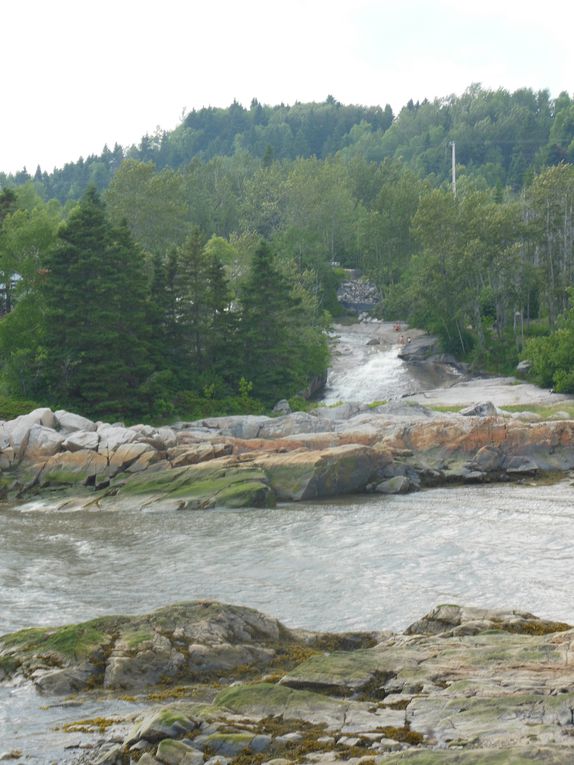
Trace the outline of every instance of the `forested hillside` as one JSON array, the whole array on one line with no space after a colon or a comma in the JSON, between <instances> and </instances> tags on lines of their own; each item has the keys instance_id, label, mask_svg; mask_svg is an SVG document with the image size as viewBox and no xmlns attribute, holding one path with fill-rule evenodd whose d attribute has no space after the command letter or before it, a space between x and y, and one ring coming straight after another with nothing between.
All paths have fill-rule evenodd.
<instances>
[{"instance_id":1,"label":"forested hillside","mask_svg":"<svg viewBox=\"0 0 574 765\"><path fill-rule=\"evenodd\" d=\"M459 163L469 175L482 177L489 186L510 186L517 189L544 167L564 161L574 161L574 103L566 92L553 99L547 91L534 91L524 88L512 93L502 89L491 91L474 84L460 96L453 95L432 101L410 102L394 117L391 107L343 105L330 96L322 103L269 106L253 99L248 110L236 102L227 108L204 108L187 114L174 131L157 130L154 134L144 136L138 146L104 148L102 153L73 161L49 174L37 168L32 176L25 168L14 176L0 175L1 184L20 184L33 180L43 198L78 199L91 183L99 190L105 189L125 157L152 163L158 168L182 169L195 159L205 163L217 156L238 157L245 153L264 162L314 157L321 160L341 152L348 157L359 156L371 161L398 157L421 175L439 184L448 177L450 170L449 142L456 141Z\"/></svg>"},{"instance_id":2,"label":"forested hillside","mask_svg":"<svg viewBox=\"0 0 574 765\"><path fill-rule=\"evenodd\" d=\"M361 268L383 295L378 311L386 318L403 318L440 335L446 348L480 367L509 371L521 356L530 356L537 379L562 390L574 390L574 321L570 301L574 268L574 104L566 93L553 100L546 91L485 91L474 85L461 96L408 105L394 118L390 108L345 106L330 97L325 103L269 107L253 101L250 108L204 109L188 114L176 130L145 137L137 148L107 150L48 174L0 176L0 281L3 285L0 354L4 393L93 413L162 416L203 411L256 411L282 397L302 393L327 367L324 329L339 310L335 295L340 265ZM457 197L450 187L451 140L456 142Z\"/></svg>"}]
</instances>

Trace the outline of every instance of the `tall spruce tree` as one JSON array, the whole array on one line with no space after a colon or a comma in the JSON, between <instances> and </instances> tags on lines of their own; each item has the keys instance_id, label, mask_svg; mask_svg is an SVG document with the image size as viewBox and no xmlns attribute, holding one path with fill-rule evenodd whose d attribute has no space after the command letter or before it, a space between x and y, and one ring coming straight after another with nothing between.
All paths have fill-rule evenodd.
<instances>
[{"instance_id":1,"label":"tall spruce tree","mask_svg":"<svg viewBox=\"0 0 574 765\"><path fill-rule=\"evenodd\" d=\"M299 298L293 295L292 285L278 268L268 244L264 240L254 254L241 296L242 309L239 325L239 338L242 351L243 377L253 384L253 396L271 404L284 396L292 395L305 388L311 377L324 370L315 368L320 355L319 368L326 362L326 354L309 353L309 344L322 348L324 341L319 330L312 326L313 322Z\"/></svg>"},{"instance_id":2,"label":"tall spruce tree","mask_svg":"<svg viewBox=\"0 0 574 765\"><path fill-rule=\"evenodd\" d=\"M44 347L46 379L51 397L57 403L91 415L135 416L142 412L137 390L149 372L145 316L146 282L142 256L125 225L114 227L108 221L104 205L94 189L89 189L59 233L59 243L47 257L44 293L46 303Z\"/></svg>"}]
</instances>

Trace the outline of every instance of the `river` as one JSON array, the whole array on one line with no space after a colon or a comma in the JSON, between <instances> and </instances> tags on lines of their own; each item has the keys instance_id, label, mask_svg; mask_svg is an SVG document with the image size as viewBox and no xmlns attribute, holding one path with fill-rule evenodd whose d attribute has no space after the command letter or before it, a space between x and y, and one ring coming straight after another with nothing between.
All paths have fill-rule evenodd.
<instances>
[{"instance_id":1,"label":"river","mask_svg":"<svg viewBox=\"0 0 574 765\"><path fill-rule=\"evenodd\" d=\"M265 510L142 513L128 510L56 511L49 501L0 506L0 634L32 625L55 625L111 613L141 613L172 602L202 598L212 598L258 608L293 626L324 630L402 629L441 602L526 609L543 617L574 622L570 577L574 566L574 510L570 480L551 485L514 484L436 489L404 496L348 497L335 501L287 505ZM66 762L78 752L63 748L81 743L86 737L53 730L67 721L139 708L128 701L85 701L81 706L49 705L28 686L0 687L0 750L20 749L30 763ZM369 353L365 363L380 366L379 382L388 373L391 395L411 383L403 363L385 365L380 357L396 358L396 349L389 348L376 355ZM337 400L356 383L340 366L340 375L331 375L329 396ZM367 376L351 350L349 356L364 389L373 382L373 366ZM381 386L368 398L389 398Z\"/></svg>"}]
</instances>

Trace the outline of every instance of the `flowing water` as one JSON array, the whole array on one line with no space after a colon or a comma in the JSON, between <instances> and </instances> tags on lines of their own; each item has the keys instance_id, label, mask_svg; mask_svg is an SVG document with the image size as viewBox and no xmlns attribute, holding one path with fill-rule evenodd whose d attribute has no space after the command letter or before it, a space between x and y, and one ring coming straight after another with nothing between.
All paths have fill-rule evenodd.
<instances>
[{"instance_id":1,"label":"flowing water","mask_svg":"<svg viewBox=\"0 0 574 765\"><path fill-rule=\"evenodd\" d=\"M142 513L128 510L57 511L47 502L0 506L0 634L32 625L55 625L105 614L145 612L176 601L210 598L256 607L291 625L321 630L402 629L441 602L526 609L544 617L574 622L574 599L572 592L574 508L570 480L553 485L500 485L436 489L399 497L348 497L335 501L291 505L265 510ZM17 748L25 753L24 763L66 762L78 754L75 747L91 738L56 730L63 722L140 708L129 701L103 700L65 703L38 697L28 685L0 688L0 752ZM378 353L358 364L353 356L350 365L366 386L387 376L395 392L410 382L404 364L384 364ZM330 389L337 398L354 384L341 365ZM390 397L376 391L369 399Z\"/></svg>"},{"instance_id":2,"label":"flowing water","mask_svg":"<svg viewBox=\"0 0 574 765\"><path fill-rule=\"evenodd\" d=\"M336 325L333 337L336 343L323 400L324 404L332 404L338 401L349 401L366 403L391 400L450 384L462 378L454 369L440 365L409 365L398 357L402 347L398 342L399 338L393 331L390 323L375 324L356 324L348 326ZM370 345L368 341L378 334L382 339L381 345Z\"/></svg>"}]
</instances>

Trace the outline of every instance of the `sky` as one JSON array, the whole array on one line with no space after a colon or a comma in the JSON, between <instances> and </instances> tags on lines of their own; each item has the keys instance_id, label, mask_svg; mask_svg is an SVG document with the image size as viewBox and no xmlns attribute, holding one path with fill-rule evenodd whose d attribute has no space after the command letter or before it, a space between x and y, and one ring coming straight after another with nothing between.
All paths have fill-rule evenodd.
<instances>
[{"instance_id":1,"label":"sky","mask_svg":"<svg viewBox=\"0 0 574 765\"><path fill-rule=\"evenodd\" d=\"M205 106L228 106L234 99L247 106L254 97L266 104L323 101L330 94L341 102L384 106L389 102L396 114L407 101L459 95L474 82L486 87L548 89L555 98L562 90L573 94L574 50L570 37L574 24L574 4L566 0L385 0L160 0L20 0L2 3L0 42L3 62L0 95L0 172L15 172L25 167L33 174L38 164L47 171L119 143L124 146L138 143L144 134L178 126L184 113Z\"/></svg>"}]
</instances>

